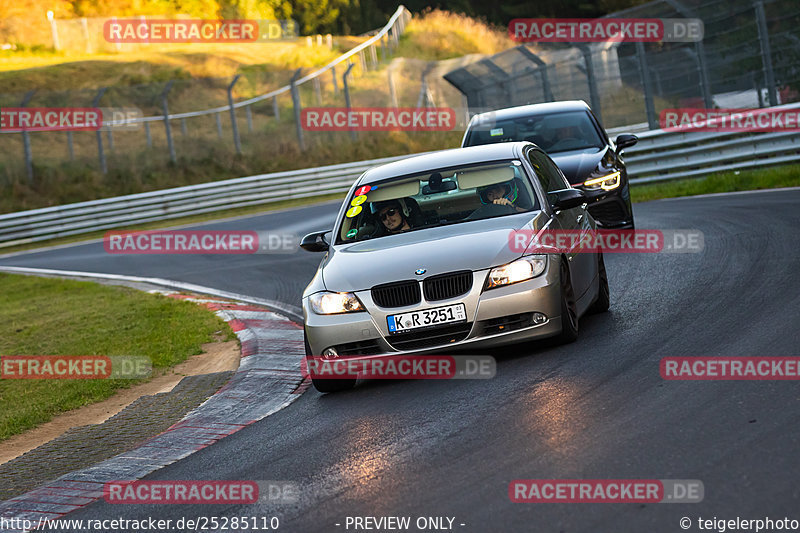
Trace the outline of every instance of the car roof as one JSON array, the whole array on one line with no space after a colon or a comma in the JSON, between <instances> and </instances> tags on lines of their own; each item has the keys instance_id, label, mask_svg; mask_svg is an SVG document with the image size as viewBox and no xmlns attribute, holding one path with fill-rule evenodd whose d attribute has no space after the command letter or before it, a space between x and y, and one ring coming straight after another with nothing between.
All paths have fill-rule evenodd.
<instances>
[{"instance_id":1,"label":"car roof","mask_svg":"<svg viewBox=\"0 0 800 533\"><path fill-rule=\"evenodd\" d=\"M493 115L495 120L507 119L511 119L535 115L574 111L591 110L587 103L581 100L574 100L572 101L565 101L542 103L501 109L476 115L471 119L474 121L479 117L486 115Z\"/></svg>"},{"instance_id":2,"label":"car roof","mask_svg":"<svg viewBox=\"0 0 800 533\"><path fill-rule=\"evenodd\" d=\"M520 158L524 146L534 144L527 141L507 142L444 150L416 156L375 167L365 172L356 184L361 185L409 174L422 173L442 168L473 164L499 160Z\"/></svg>"}]
</instances>

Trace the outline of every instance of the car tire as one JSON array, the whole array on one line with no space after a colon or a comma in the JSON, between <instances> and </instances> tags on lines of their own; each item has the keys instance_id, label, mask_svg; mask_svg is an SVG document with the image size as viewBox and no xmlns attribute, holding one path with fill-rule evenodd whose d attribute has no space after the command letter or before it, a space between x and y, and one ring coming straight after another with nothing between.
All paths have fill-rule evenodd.
<instances>
[{"instance_id":1,"label":"car tire","mask_svg":"<svg viewBox=\"0 0 800 533\"><path fill-rule=\"evenodd\" d=\"M579 321L577 313L577 306L570 278L569 269L566 258L562 256L560 269L561 305L561 332L556 339L561 343L569 343L573 342L578 338L579 326Z\"/></svg>"},{"instance_id":2,"label":"car tire","mask_svg":"<svg viewBox=\"0 0 800 533\"><path fill-rule=\"evenodd\" d=\"M598 294L597 298L590 309L590 313L594 314L608 311L610 304L610 294L606 269L602 252L598 252L598 275L599 281Z\"/></svg>"},{"instance_id":3,"label":"car tire","mask_svg":"<svg viewBox=\"0 0 800 533\"><path fill-rule=\"evenodd\" d=\"M311 380L313 385L316 390L322 393L327 393L338 392L351 389L356 385L356 379L314 379L312 376ZM306 357L307 359L313 357L305 330L304 332L304 341Z\"/></svg>"}]
</instances>

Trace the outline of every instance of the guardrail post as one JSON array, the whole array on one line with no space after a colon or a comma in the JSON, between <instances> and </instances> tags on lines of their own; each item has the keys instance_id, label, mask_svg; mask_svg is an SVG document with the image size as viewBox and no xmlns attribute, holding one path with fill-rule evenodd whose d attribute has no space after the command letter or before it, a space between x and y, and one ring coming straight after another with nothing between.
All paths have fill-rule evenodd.
<instances>
[{"instance_id":1,"label":"guardrail post","mask_svg":"<svg viewBox=\"0 0 800 533\"><path fill-rule=\"evenodd\" d=\"M223 138L221 120L220 115L222 114L218 112L216 113L215 114L215 119L218 136L219 140Z\"/></svg>"},{"instance_id":2,"label":"guardrail post","mask_svg":"<svg viewBox=\"0 0 800 533\"><path fill-rule=\"evenodd\" d=\"M188 134L186 120L187 119L183 118L181 120L181 131L183 136L186 137Z\"/></svg>"},{"instance_id":3,"label":"guardrail post","mask_svg":"<svg viewBox=\"0 0 800 533\"><path fill-rule=\"evenodd\" d=\"M386 50L386 46L384 40L384 36L381 36L380 40L381 52L381 61L382 63L386 61L386 55L387 57Z\"/></svg>"},{"instance_id":4,"label":"guardrail post","mask_svg":"<svg viewBox=\"0 0 800 533\"><path fill-rule=\"evenodd\" d=\"M246 119L248 128L248 132L251 133L253 132L253 122L252 117L251 106L247 105L249 106L245 106L246 115Z\"/></svg>"},{"instance_id":5,"label":"guardrail post","mask_svg":"<svg viewBox=\"0 0 800 533\"><path fill-rule=\"evenodd\" d=\"M766 82L770 106L777 106L778 102L776 86L771 56L771 51L764 7L763 0L755 0L754 5L755 11L764 73Z\"/></svg>"},{"instance_id":6,"label":"guardrail post","mask_svg":"<svg viewBox=\"0 0 800 533\"><path fill-rule=\"evenodd\" d=\"M296 83L302 73L302 69L298 68L295 72L290 81L290 86L293 105L296 124L296 131L298 139L298 143L301 151L305 151L306 147L305 146L301 121L301 104L299 94Z\"/></svg>"},{"instance_id":7,"label":"guardrail post","mask_svg":"<svg viewBox=\"0 0 800 533\"><path fill-rule=\"evenodd\" d=\"M236 74L227 89L227 97L228 99L230 116L231 120L233 137L236 151L237 154L242 154L241 149L240 140L232 94L233 87L234 87L241 75Z\"/></svg>"},{"instance_id":8,"label":"guardrail post","mask_svg":"<svg viewBox=\"0 0 800 533\"><path fill-rule=\"evenodd\" d=\"M277 99L277 95L272 98L273 113L275 117L276 122L280 122L280 112Z\"/></svg>"},{"instance_id":9,"label":"guardrail post","mask_svg":"<svg viewBox=\"0 0 800 533\"><path fill-rule=\"evenodd\" d=\"M343 85L345 100L345 104L348 111L348 118L351 107L351 102L349 89L348 76L355 64L351 62L343 75ZM354 130L350 129L350 136L352 140L357 140L357 134ZM349 118L348 121L349 124Z\"/></svg>"},{"instance_id":10,"label":"guardrail post","mask_svg":"<svg viewBox=\"0 0 800 533\"><path fill-rule=\"evenodd\" d=\"M361 67L362 76L367 70L367 65L363 51L364 50L358 51L359 63Z\"/></svg>"},{"instance_id":11,"label":"guardrail post","mask_svg":"<svg viewBox=\"0 0 800 533\"><path fill-rule=\"evenodd\" d=\"M169 120L168 101L168 94L173 84L173 80L170 79L161 95L161 100L166 134L170 159L172 163L176 163L176 156L173 143L171 127Z\"/></svg>"},{"instance_id":12,"label":"guardrail post","mask_svg":"<svg viewBox=\"0 0 800 533\"><path fill-rule=\"evenodd\" d=\"M32 157L32 153L29 134L27 130L23 130L22 133L24 149L24 157L28 182L32 184L34 179ZM26 93L19 107L26 107L36 91L32 90Z\"/></svg>"},{"instance_id":13,"label":"guardrail post","mask_svg":"<svg viewBox=\"0 0 800 533\"><path fill-rule=\"evenodd\" d=\"M144 122L145 131L146 137L146 144L148 148L152 148L152 141L150 129L149 122Z\"/></svg>"},{"instance_id":14,"label":"guardrail post","mask_svg":"<svg viewBox=\"0 0 800 533\"><path fill-rule=\"evenodd\" d=\"M650 130L658 129L658 121L655 112L651 83L644 45L641 41L636 42L637 57L639 64L639 71L644 90L645 109Z\"/></svg>"},{"instance_id":15,"label":"guardrail post","mask_svg":"<svg viewBox=\"0 0 800 533\"><path fill-rule=\"evenodd\" d=\"M98 156L101 168L101 170L104 175L107 174L107 168L105 156L103 146L102 135L99 129L95 131L98 149ZM92 107L97 107L102 97L106 91L108 87L104 87L99 90L92 102Z\"/></svg>"}]
</instances>

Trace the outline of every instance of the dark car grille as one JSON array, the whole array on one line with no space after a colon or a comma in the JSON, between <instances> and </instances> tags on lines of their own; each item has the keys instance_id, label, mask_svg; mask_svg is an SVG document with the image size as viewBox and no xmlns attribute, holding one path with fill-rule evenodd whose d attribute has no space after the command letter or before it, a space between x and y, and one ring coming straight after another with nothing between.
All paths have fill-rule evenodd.
<instances>
[{"instance_id":1,"label":"dark car grille","mask_svg":"<svg viewBox=\"0 0 800 533\"><path fill-rule=\"evenodd\" d=\"M399 350L411 350L422 349L430 347L458 342L466 338L471 329L472 323L464 323L455 325L393 335L386 340L395 348Z\"/></svg>"},{"instance_id":2,"label":"dark car grille","mask_svg":"<svg viewBox=\"0 0 800 533\"><path fill-rule=\"evenodd\" d=\"M617 202L604 202L599 204L589 206L589 213L596 219L602 223L616 223L624 221L626 217L626 213L621 204Z\"/></svg>"},{"instance_id":3,"label":"dark car grille","mask_svg":"<svg viewBox=\"0 0 800 533\"><path fill-rule=\"evenodd\" d=\"M344 344L336 346L335 347L339 356L355 356L374 355L378 354L382 351L379 346L377 340L365 340L362 341Z\"/></svg>"},{"instance_id":4,"label":"dark car grille","mask_svg":"<svg viewBox=\"0 0 800 533\"><path fill-rule=\"evenodd\" d=\"M466 293L471 289L473 280L473 275L471 271L462 271L460 272L448 273L430 277L424 280L423 285L424 294L427 301L434 301L447 299L456 297Z\"/></svg>"},{"instance_id":5,"label":"dark car grille","mask_svg":"<svg viewBox=\"0 0 800 533\"><path fill-rule=\"evenodd\" d=\"M418 281L409 280L381 285L376 286L372 288L371 293L373 301L379 306L388 308L395 307L401 307L415 304L421 302L421 295Z\"/></svg>"},{"instance_id":6,"label":"dark car grille","mask_svg":"<svg viewBox=\"0 0 800 533\"><path fill-rule=\"evenodd\" d=\"M511 331L524 328L533 324L533 313L524 313L523 314L511 315L503 317L491 319L484 322L484 334L487 335Z\"/></svg>"}]
</instances>

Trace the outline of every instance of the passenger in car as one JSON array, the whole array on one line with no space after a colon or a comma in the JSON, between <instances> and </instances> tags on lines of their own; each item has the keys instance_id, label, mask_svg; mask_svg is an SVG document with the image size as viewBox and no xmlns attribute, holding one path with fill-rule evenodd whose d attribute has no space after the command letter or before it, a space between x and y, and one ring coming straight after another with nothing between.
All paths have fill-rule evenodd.
<instances>
[{"instance_id":1,"label":"passenger in car","mask_svg":"<svg viewBox=\"0 0 800 533\"><path fill-rule=\"evenodd\" d=\"M398 200L389 200L380 204L377 209L377 217L383 225L387 234L394 234L404 232L412 228Z\"/></svg>"}]
</instances>

